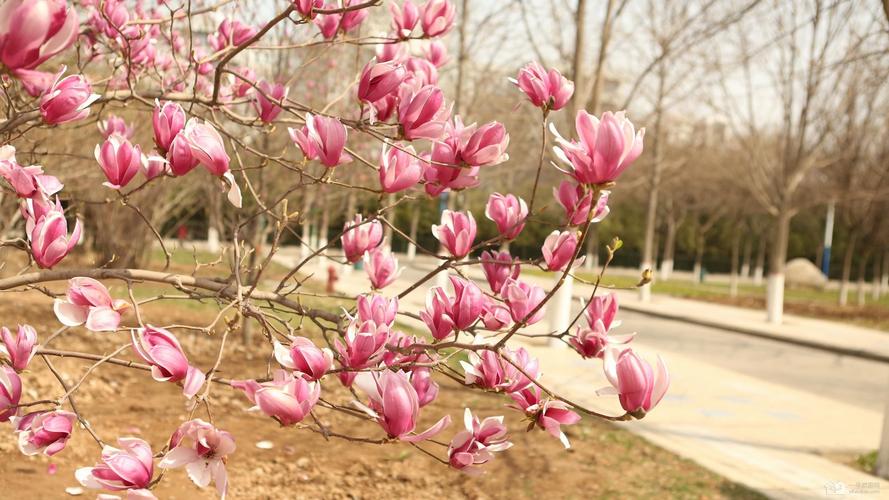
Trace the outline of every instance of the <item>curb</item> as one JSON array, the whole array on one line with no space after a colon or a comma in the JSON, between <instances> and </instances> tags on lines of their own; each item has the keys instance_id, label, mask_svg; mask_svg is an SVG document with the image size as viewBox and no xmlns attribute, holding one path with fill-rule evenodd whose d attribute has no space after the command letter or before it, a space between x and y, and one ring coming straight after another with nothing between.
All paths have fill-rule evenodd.
<instances>
[{"instance_id":1,"label":"curb","mask_svg":"<svg viewBox=\"0 0 889 500\"><path fill-rule=\"evenodd\" d=\"M655 311L632 304L621 303L620 308L655 317L688 323L746 335L809 348L830 352L837 354L860 358L878 362L889 363L889 355L882 354L858 349L850 348L814 341L790 337L783 337L752 328L747 328L740 326L683 315Z\"/></svg>"}]
</instances>

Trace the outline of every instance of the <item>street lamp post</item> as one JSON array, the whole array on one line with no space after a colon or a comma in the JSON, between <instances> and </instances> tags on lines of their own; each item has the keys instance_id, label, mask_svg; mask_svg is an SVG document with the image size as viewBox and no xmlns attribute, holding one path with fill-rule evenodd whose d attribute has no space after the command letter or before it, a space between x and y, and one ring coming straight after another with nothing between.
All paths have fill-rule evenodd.
<instances>
[{"instance_id":1,"label":"street lamp post","mask_svg":"<svg viewBox=\"0 0 889 500\"><path fill-rule=\"evenodd\" d=\"M831 201L828 206L825 223L823 251L822 258L822 273L829 279L830 262L835 214L835 201Z\"/></svg>"}]
</instances>

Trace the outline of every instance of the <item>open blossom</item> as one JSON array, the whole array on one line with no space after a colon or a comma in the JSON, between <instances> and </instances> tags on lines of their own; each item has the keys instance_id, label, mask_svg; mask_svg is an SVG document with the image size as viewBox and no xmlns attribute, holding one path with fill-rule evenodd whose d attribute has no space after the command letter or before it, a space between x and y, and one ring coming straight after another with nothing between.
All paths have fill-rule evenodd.
<instances>
[{"instance_id":1,"label":"open blossom","mask_svg":"<svg viewBox=\"0 0 889 500\"><path fill-rule=\"evenodd\" d=\"M8 328L4 327L0 328L0 340L2 340L2 345L0 345L0 354L8 360L10 366L19 373L26 369L37 350L37 334L33 327L26 325L19 325L15 337Z\"/></svg>"},{"instance_id":2,"label":"open blossom","mask_svg":"<svg viewBox=\"0 0 889 500\"><path fill-rule=\"evenodd\" d=\"M339 356L339 360L344 368L361 369L378 364L382 360L385 346L390 334L390 327L385 324L377 324L372 321L365 321L361 322L352 322L348 327L342 339L335 339L334 346ZM353 371L344 371L339 373L340 381L346 386L351 386L357 374Z\"/></svg>"},{"instance_id":3,"label":"open blossom","mask_svg":"<svg viewBox=\"0 0 889 500\"><path fill-rule=\"evenodd\" d=\"M4 365L0 365L0 422L7 422L12 417L18 414L18 405L20 401L22 392L22 383L20 378L13 368Z\"/></svg>"},{"instance_id":4,"label":"open blossom","mask_svg":"<svg viewBox=\"0 0 889 500\"><path fill-rule=\"evenodd\" d=\"M446 415L430 428L418 434L411 434L415 431L419 416L419 399L416 391L404 372L387 371L380 372L361 372L356 378L356 384L369 398L369 407L367 411L378 422L389 437L409 442L418 442L433 437L442 431L450 422L450 416Z\"/></svg>"},{"instance_id":5,"label":"open blossom","mask_svg":"<svg viewBox=\"0 0 889 500\"><path fill-rule=\"evenodd\" d=\"M400 38L408 38L419 20L420 15L420 11L416 4L410 0L405 0L400 8L397 3L393 2L389 4L389 9L392 16L392 27L396 35Z\"/></svg>"},{"instance_id":6,"label":"open blossom","mask_svg":"<svg viewBox=\"0 0 889 500\"><path fill-rule=\"evenodd\" d=\"M244 67L232 69L233 74L233 80L232 87L233 97L241 98L246 96L254 87L256 76L254 69Z\"/></svg>"},{"instance_id":7,"label":"open blossom","mask_svg":"<svg viewBox=\"0 0 889 500\"><path fill-rule=\"evenodd\" d=\"M519 71L517 79L513 81L526 95L533 105L548 110L559 110L567 104L574 92L574 83L562 76L560 72L554 68L547 71L537 62L530 62Z\"/></svg>"},{"instance_id":8,"label":"open blossom","mask_svg":"<svg viewBox=\"0 0 889 500\"><path fill-rule=\"evenodd\" d=\"M107 139L115 134L128 139L131 138L134 132L133 128L128 125L124 119L114 115L109 115L106 119L97 122L98 129L105 139Z\"/></svg>"},{"instance_id":9,"label":"open blossom","mask_svg":"<svg viewBox=\"0 0 889 500\"><path fill-rule=\"evenodd\" d=\"M422 11L421 24L424 34L428 37L436 37L444 35L453 28L456 12L456 8L450 0L428 0L423 6Z\"/></svg>"},{"instance_id":10,"label":"open blossom","mask_svg":"<svg viewBox=\"0 0 889 500\"><path fill-rule=\"evenodd\" d=\"M174 139L184 127L186 122L186 115L182 107L178 103L166 101L162 104L156 100L155 107L153 111L152 120L155 144L160 151L165 153L170 150Z\"/></svg>"},{"instance_id":11,"label":"open blossom","mask_svg":"<svg viewBox=\"0 0 889 500\"><path fill-rule=\"evenodd\" d=\"M113 331L117 329L121 320L121 313L129 307L128 303L121 299L113 299L105 286L93 278L79 277L70 280L65 300L55 299L53 308L56 316L61 323L67 326L78 326L83 324L91 331Z\"/></svg>"},{"instance_id":12,"label":"open blossom","mask_svg":"<svg viewBox=\"0 0 889 500\"><path fill-rule=\"evenodd\" d=\"M236 448L233 436L228 432L218 429L211 424L200 419L193 419L182 424L171 437L170 444L170 449L158 463L158 467L165 469L185 466L189 478L199 487L203 488L213 481L220 496L224 499L226 495L228 482L225 466L225 457L234 452Z\"/></svg>"},{"instance_id":13,"label":"open blossom","mask_svg":"<svg viewBox=\"0 0 889 500\"><path fill-rule=\"evenodd\" d=\"M35 70L18 69L13 72L13 76L19 80L26 93L33 97L39 97L45 93L51 86L55 78L53 73Z\"/></svg>"},{"instance_id":14,"label":"open blossom","mask_svg":"<svg viewBox=\"0 0 889 500\"><path fill-rule=\"evenodd\" d=\"M486 296L482 310L481 318L487 330L498 331L508 325L512 322L510 311L504 304L496 300Z\"/></svg>"},{"instance_id":15,"label":"open blossom","mask_svg":"<svg viewBox=\"0 0 889 500\"><path fill-rule=\"evenodd\" d=\"M447 49L444 43L440 41L432 41L428 46L424 54L427 61L433 64L435 67L440 68L445 65L448 61Z\"/></svg>"},{"instance_id":16,"label":"open blossom","mask_svg":"<svg viewBox=\"0 0 889 500\"><path fill-rule=\"evenodd\" d=\"M289 88L280 83L272 84L263 80L257 85L258 89L255 93L253 105L260 119L265 123L272 123L282 110L281 106L276 102L282 102L286 100L289 92Z\"/></svg>"},{"instance_id":17,"label":"open blossom","mask_svg":"<svg viewBox=\"0 0 889 500\"><path fill-rule=\"evenodd\" d=\"M450 302L450 317L453 319L455 327L460 330L465 330L474 324L481 314L484 303L484 295L481 290L474 282L455 276L448 277L454 289L455 296Z\"/></svg>"},{"instance_id":18,"label":"open blossom","mask_svg":"<svg viewBox=\"0 0 889 500\"><path fill-rule=\"evenodd\" d=\"M215 34L209 37L209 41L212 48L216 51L220 51L230 46L240 46L247 42L256 34L257 30L250 26L246 25L238 20L224 19L219 25Z\"/></svg>"},{"instance_id":19,"label":"open blossom","mask_svg":"<svg viewBox=\"0 0 889 500\"><path fill-rule=\"evenodd\" d=\"M87 488L114 491L135 490L146 489L151 482L154 470L153 455L149 444L142 439L131 437L123 437L118 439L118 443L121 448L116 448L106 444L103 448L101 456L102 462L93 467L78 468L74 475L80 484Z\"/></svg>"},{"instance_id":20,"label":"open blossom","mask_svg":"<svg viewBox=\"0 0 889 500\"><path fill-rule=\"evenodd\" d=\"M437 139L442 135L449 112L444 106L444 97L441 89L433 85L427 85L415 90L404 87L400 94L398 112L398 119L404 138L408 140L426 139L433 140Z\"/></svg>"},{"instance_id":21,"label":"open blossom","mask_svg":"<svg viewBox=\"0 0 889 500\"><path fill-rule=\"evenodd\" d=\"M425 310L420 311L420 318L427 326L435 339L440 340L446 338L455 331L455 322L451 315L451 300L446 293L441 287L433 287L427 293Z\"/></svg>"},{"instance_id":22,"label":"open blossom","mask_svg":"<svg viewBox=\"0 0 889 500\"><path fill-rule=\"evenodd\" d=\"M526 317L546 298L546 293L543 288L521 281L513 279L508 279L504 284L501 290L501 294L510 310L514 322L523 322L527 325L533 324L539 321L543 318L545 311L545 306L540 308L532 315L526 319Z\"/></svg>"},{"instance_id":23,"label":"open blossom","mask_svg":"<svg viewBox=\"0 0 889 500\"><path fill-rule=\"evenodd\" d=\"M196 118L192 118L187 121L185 126L181 133L185 138L191 150L193 157L213 175L222 178L229 185L228 200L236 207L240 208L242 204L241 192L229 169L230 157L226 151L222 138L217 130L209 123L203 122Z\"/></svg>"},{"instance_id":24,"label":"open blossom","mask_svg":"<svg viewBox=\"0 0 889 500\"><path fill-rule=\"evenodd\" d=\"M358 99L368 103L372 103L381 99L386 96L395 92L401 84L405 77L405 70L403 66L394 62L377 62L374 58L364 67L359 81L358 92Z\"/></svg>"},{"instance_id":25,"label":"open blossom","mask_svg":"<svg viewBox=\"0 0 889 500\"><path fill-rule=\"evenodd\" d=\"M310 412L320 397L320 383L308 381L301 377L288 373L284 370L279 369L274 371L272 381L260 383L254 380L232 381L232 387L244 391L247 397L255 406L251 410L257 410L274 419L284 426L289 426L302 421Z\"/></svg>"},{"instance_id":26,"label":"open blossom","mask_svg":"<svg viewBox=\"0 0 889 500\"><path fill-rule=\"evenodd\" d=\"M491 122L477 128L470 136L462 148L461 153L462 160L467 164L473 166L487 166L499 164L507 160L506 149L509 143L509 136L504 126L498 122Z\"/></svg>"},{"instance_id":27,"label":"open blossom","mask_svg":"<svg viewBox=\"0 0 889 500\"><path fill-rule=\"evenodd\" d=\"M629 348L623 349L615 347L607 348L603 356L605 375L613 387L605 390L599 390L598 394L618 393L621 407L627 412L636 415L643 415L655 407L661 400L669 387L670 377L663 359L658 355L656 369Z\"/></svg>"},{"instance_id":28,"label":"open blossom","mask_svg":"<svg viewBox=\"0 0 889 500\"><path fill-rule=\"evenodd\" d=\"M570 169L569 173L581 184L598 185L614 182L629 165L642 153L644 130L635 131L633 124L627 119L624 112L613 113L605 112L600 119L582 110L576 116L576 129L580 141L567 141L559 135L551 125L552 130L556 135L559 146L554 147L554 152Z\"/></svg>"},{"instance_id":29,"label":"open blossom","mask_svg":"<svg viewBox=\"0 0 889 500\"><path fill-rule=\"evenodd\" d=\"M105 140L102 145L96 145L94 152L95 157L107 179L103 185L118 190L127 185L136 175L147 161L139 145L133 146L125 137L114 135Z\"/></svg>"},{"instance_id":30,"label":"open blossom","mask_svg":"<svg viewBox=\"0 0 889 500\"><path fill-rule=\"evenodd\" d=\"M55 177L44 173L42 167L36 165L25 167L18 164L15 158L15 148L10 145L0 146L0 175L10 186L19 198L29 198L38 197L47 198L61 191L63 184Z\"/></svg>"},{"instance_id":31,"label":"open blossom","mask_svg":"<svg viewBox=\"0 0 889 500\"><path fill-rule=\"evenodd\" d=\"M314 10L323 8L324 0L293 0L294 7L299 14L305 18L314 18L315 16Z\"/></svg>"},{"instance_id":32,"label":"open blossom","mask_svg":"<svg viewBox=\"0 0 889 500\"><path fill-rule=\"evenodd\" d=\"M357 262L362 257L365 252L373 249L379 246L382 241L383 235L383 230L381 222L375 219L365 223L361 214L356 214L353 220L345 222L344 231L341 237L342 247L347 260L351 263Z\"/></svg>"},{"instance_id":33,"label":"open blossom","mask_svg":"<svg viewBox=\"0 0 889 500\"><path fill-rule=\"evenodd\" d=\"M279 364L300 374L309 381L315 381L321 379L333 365L333 355L329 348L318 348L311 340L305 337L290 337L291 343L289 348L277 341L274 341L274 355Z\"/></svg>"},{"instance_id":34,"label":"open blossom","mask_svg":"<svg viewBox=\"0 0 889 500\"><path fill-rule=\"evenodd\" d=\"M348 135L347 129L337 118L315 115L307 113L305 119L306 125L300 129L288 128L291 140L300 148L306 158L312 160L317 160L327 167L332 167L352 161L351 156L344 152Z\"/></svg>"},{"instance_id":35,"label":"open blossom","mask_svg":"<svg viewBox=\"0 0 889 500\"><path fill-rule=\"evenodd\" d=\"M411 370L410 377L410 382L417 394L419 407L422 408L435 400L439 392L439 386L432 378L432 372L431 368L425 367L415 367Z\"/></svg>"},{"instance_id":36,"label":"open blossom","mask_svg":"<svg viewBox=\"0 0 889 500\"><path fill-rule=\"evenodd\" d=\"M380 248L364 253L364 266L370 280L372 287L379 290L394 282L400 274L398 267L398 261L391 252Z\"/></svg>"},{"instance_id":37,"label":"open blossom","mask_svg":"<svg viewBox=\"0 0 889 500\"><path fill-rule=\"evenodd\" d=\"M609 335L607 330L601 321L597 321L591 326L587 327L583 326L579 326L574 334L568 341L583 358L603 358L606 348L612 346L619 346L629 343L633 338L635 334L615 335Z\"/></svg>"},{"instance_id":38,"label":"open blossom","mask_svg":"<svg viewBox=\"0 0 889 500\"><path fill-rule=\"evenodd\" d=\"M81 75L71 75L65 78L60 78L67 68L63 66L52 85L42 97L40 103L40 112L45 123L55 125L76 121L86 118L90 114L89 106L101 97L97 94L93 94L89 82Z\"/></svg>"},{"instance_id":39,"label":"open blossom","mask_svg":"<svg viewBox=\"0 0 889 500\"><path fill-rule=\"evenodd\" d=\"M407 72L402 88L407 85L413 89L419 89L426 86L437 86L439 79L438 69L432 63L425 59L420 57L408 56L405 60L405 68Z\"/></svg>"},{"instance_id":40,"label":"open blossom","mask_svg":"<svg viewBox=\"0 0 889 500\"><path fill-rule=\"evenodd\" d=\"M76 221L75 226L70 236L68 234L68 224L58 198L55 204L49 201L40 201L33 199L25 200L26 231L30 244L32 256L39 267L46 269L52 268L73 250L74 246L79 242L82 232L82 226L80 220Z\"/></svg>"},{"instance_id":41,"label":"open blossom","mask_svg":"<svg viewBox=\"0 0 889 500\"><path fill-rule=\"evenodd\" d=\"M507 240L512 240L516 238L524 228L528 213L528 207L524 200L512 194L503 195L495 192L490 195L486 207L485 214L487 218L496 223L499 233Z\"/></svg>"},{"instance_id":42,"label":"open blossom","mask_svg":"<svg viewBox=\"0 0 889 500\"><path fill-rule=\"evenodd\" d=\"M155 152L153 153L147 156L145 161L142 166L142 171L146 178L150 180L160 176L169 174L171 171L170 163L164 158L160 156Z\"/></svg>"},{"instance_id":43,"label":"open blossom","mask_svg":"<svg viewBox=\"0 0 889 500\"><path fill-rule=\"evenodd\" d=\"M481 255L481 266L486 279L492 291L497 294L501 292L504 283L509 279L517 279L520 272L520 266L507 251L495 252L485 250Z\"/></svg>"},{"instance_id":44,"label":"open blossom","mask_svg":"<svg viewBox=\"0 0 889 500\"><path fill-rule=\"evenodd\" d=\"M582 256L571 263L576 251L579 243L578 234L576 231L562 231L554 230L546 239L542 248L543 256L549 271L561 271L565 269L570 262L574 267L582 263L584 257Z\"/></svg>"},{"instance_id":45,"label":"open blossom","mask_svg":"<svg viewBox=\"0 0 889 500\"><path fill-rule=\"evenodd\" d=\"M570 448L570 444L565 433L561 430L561 426L574 424L580 421L581 417L562 401L549 399L541 401L541 390L538 386L534 385L510 394L516 404L516 408L522 411L538 426L560 440L565 448Z\"/></svg>"},{"instance_id":46,"label":"open blossom","mask_svg":"<svg viewBox=\"0 0 889 500\"><path fill-rule=\"evenodd\" d=\"M594 212L590 219L591 223L597 223L603 220L610 212L608 205L609 191L602 191L596 203L595 207L591 207L592 203L593 191L587 189L582 185L563 180L558 187L553 187L553 193L555 198L565 211L568 226L580 226L586 222L592 208Z\"/></svg>"},{"instance_id":47,"label":"open blossom","mask_svg":"<svg viewBox=\"0 0 889 500\"><path fill-rule=\"evenodd\" d=\"M189 398L193 397L204 383L206 376L201 370L189 364L186 356L176 336L167 330L148 325L144 328L133 329L131 333L133 350L137 355L151 366L152 377L155 381L176 383L182 382L184 395Z\"/></svg>"},{"instance_id":48,"label":"open blossom","mask_svg":"<svg viewBox=\"0 0 889 500\"><path fill-rule=\"evenodd\" d=\"M398 298L394 297L390 299L382 295L377 294L359 295L357 301L357 317L360 322L371 321L379 325L393 326L399 306Z\"/></svg>"},{"instance_id":49,"label":"open blossom","mask_svg":"<svg viewBox=\"0 0 889 500\"><path fill-rule=\"evenodd\" d=\"M539 361L533 357L522 347L515 350L508 348L502 349L502 355L491 350L471 351L468 356L468 361L460 361L465 373L465 383L478 385L483 388L511 393L522 389L526 387L539 377ZM530 378L518 370L515 365L521 366L523 371L532 378ZM512 363L502 358L507 357Z\"/></svg>"},{"instance_id":50,"label":"open blossom","mask_svg":"<svg viewBox=\"0 0 889 500\"><path fill-rule=\"evenodd\" d=\"M441 224L432 226L432 232L446 250L453 256L459 259L465 257L471 249L476 235L477 228L475 220L470 212L457 212L449 210L443 210L441 218Z\"/></svg>"},{"instance_id":51,"label":"open blossom","mask_svg":"<svg viewBox=\"0 0 889 500\"><path fill-rule=\"evenodd\" d=\"M399 330L391 332L386 343L386 348L382 358L382 362L385 366L390 367L415 363L419 362L421 358L425 360L430 358L420 350L413 350L407 349L416 344L421 343L415 335L409 335Z\"/></svg>"},{"instance_id":52,"label":"open blossom","mask_svg":"<svg viewBox=\"0 0 889 500\"><path fill-rule=\"evenodd\" d=\"M414 148L410 146L388 147L384 145L380 160L379 176L381 186L384 192L391 193L400 192L417 184L423 174L421 165Z\"/></svg>"},{"instance_id":53,"label":"open blossom","mask_svg":"<svg viewBox=\"0 0 889 500\"><path fill-rule=\"evenodd\" d=\"M54 411L41 411L30 413L20 418L16 418L14 423L18 437L18 445L21 452L26 455L34 455L42 453L48 457L58 453L64 449L71 434L77 417L74 413L60 410Z\"/></svg>"},{"instance_id":54,"label":"open blossom","mask_svg":"<svg viewBox=\"0 0 889 500\"><path fill-rule=\"evenodd\" d=\"M451 467L471 475L476 475L481 473L479 466L488 462L494 458L493 453L508 450L513 444L508 440L507 428L503 421L503 416L488 417L480 421L478 417L473 415L470 409L466 408L464 414L464 430L459 431L452 439L448 448L448 460Z\"/></svg>"},{"instance_id":55,"label":"open blossom","mask_svg":"<svg viewBox=\"0 0 889 500\"><path fill-rule=\"evenodd\" d=\"M11 71L32 69L72 45L77 38L79 25L76 10L65 1L57 0L5 0L0 7L0 62Z\"/></svg>"},{"instance_id":56,"label":"open blossom","mask_svg":"<svg viewBox=\"0 0 889 500\"><path fill-rule=\"evenodd\" d=\"M584 316L589 326L593 327L599 322L601 322L606 332L621 325L621 321L615 319L619 308L618 298L614 292L607 294L593 297L584 309Z\"/></svg>"}]
</instances>

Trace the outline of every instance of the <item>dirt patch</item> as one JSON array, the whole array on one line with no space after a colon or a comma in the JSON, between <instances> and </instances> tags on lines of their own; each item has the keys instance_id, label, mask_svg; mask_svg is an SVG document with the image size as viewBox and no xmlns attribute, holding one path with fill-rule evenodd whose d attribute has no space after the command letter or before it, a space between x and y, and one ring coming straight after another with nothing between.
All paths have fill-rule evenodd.
<instances>
[{"instance_id":1,"label":"dirt patch","mask_svg":"<svg viewBox=\"0 0 889 500\"><path fill-rule=\"evenodd\" d=\"M556 440L536 429L528 433L521 415L505 407L508 398L493 394L470 393L443 379L440 397L422 412L425 427L447 412L457 421L442 435L445 442L455 432L464 407L469 406L482 416L506 415L514 447L496 457L483 477L474 478L451 470L405 444L370 445L325 438L304 428L282 428L269 418L245 411L250 405L244 396L222 385L212 391L214 424L234 434L239 449L229 457L230 499L325 498L519 498L552 497L567 498L626 497L717 498L763 498L608 423L587 420L566 430L574 447L566 452ZM153 381L147 373L104 364L76 392L78 406L103 439L112 443L116 436L140 436L159 451L187 414L179 387ZM0 424L0 457L0 490L17 499L63 498L65 487L75 486L74 469L95 463L100 449L84 430L77 429L64 452L54 457L25 457L18 452L9 424ZM0 294L0 318L33 324L43 339L58 328L48 298L32 293ZM247 349L232 341L226 351L225 378L255 377L265 373L269 365L267 350ZM52 348L108 353L127 342L126 334L96 334L75 329L67 331L53 341ZM192 484L181 469L168 472L154 492L162 499L216 499L213 488L201 490ZM61 394L39 356L23 376L26 401L57 397ZM146 307L143 313L151 321L163 324L208 322L208 312L157 304ZM357 422L321 408L316 413L330 428L348 434L375 438L382 437L382 431L372 423ZM179 335L192 361L205 368L214 360L219 340L184 332ZM51 361L74 382L91 365L88 361L56 358ZM323 396L343 404L352 398L336 379L324 380ZM445 447L430 442L423 446L441 458L445 456ZM257 449L257 441L272 441L272 449ZM47 472L50 463L58 467L54 475ZM85 491L85 498L94 498L95 492Z\"/></svg>"}]
</instances>

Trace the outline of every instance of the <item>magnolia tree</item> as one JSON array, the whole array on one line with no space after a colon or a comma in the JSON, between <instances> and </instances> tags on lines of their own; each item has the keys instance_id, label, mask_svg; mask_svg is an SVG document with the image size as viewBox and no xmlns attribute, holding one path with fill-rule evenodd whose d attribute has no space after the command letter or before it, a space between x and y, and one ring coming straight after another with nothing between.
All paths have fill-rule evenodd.
<instances>
[{"instance_id":1,"label":"magnolia tree","mask_svg":"<svg viewBox=\"0 0 889 500\"><path fill-rule=\"evenodd\" d=\"M630 335L614 335L618 305L614 295L593 294L563 332L528 328L542 320L545 307L578 263L590 227L608 214L608 197L623 171L642 153L643 136L622 112L576 115L576 131L566 138L547 128L549 116L567 105L575 88L558 72L529 62L512 82L539 111L542 142L530 193L490 194L484 215L499 229L497 238L477 242L477 221L469 211L443 210L440 223L428 229L441 244L437 251L411 241L441 264L399 292L393 290L399 264L382 243L387 229L406 237L392 222L394 208L455 191L484 188L479 173L506 160L509 137L502 123L469 124L453 112L438 81L438 68L448 60L441 40L454 26L456 7L447 0L393 2L374 17L388 17L389 34L361 38L360 28L380 0L266 2L254 14L268 19L247 24L227 0L205 3L159 2L153 9L116 0L5 0L0 7L0 58L5 96L0 131L0 166L4 196L18 198L23 236L2 241L5 248L28 255L29 268L0 280L0 291L39 289L62 328L52 335L25 325L1 329L0 415L25 455L62 453L72 432L88 432L100 447L94 463L84 463L75 476L83 486L133 498L155 498L151 490L166 476L155 469L184 469L199 488L214 484L223 498L227 488L226 462L236 451L236 438L212 419L213 391L236 391L280 425L349 441L416 446L448 467L473 475L511 445L504 419L526 419L569 447L563 428L586 416L616 421L643 417L664 397L670 379L661 359L653 365L632 351ZM114 103L152 113L153 144L134 144L132 123L111 115L98 122L104 141L76 146L106 178L89 189L142 215L135 194L157 184L171 190L199 181L200 168L219 179L214 197L227 199L243 222L265 217L275 221L271 247L257 274L279 249L280 238L302 219L287 209L287 196L267 196L254 184L262 171L275 170L286 194L333 186L378 197L377 209L351 214L338 236L313 249L274 286L254 275L248 280L242 265L249 246L242 223L223 236L234 253L227 274L212 278L173 274L167 269L81 268L69 256L92 226L77 214L78 194L66 191L66 168L49 146L41 167L16 157L16 147L38 132L61 138L97 117L96 107ZM72 398L101 364L124 366L144 377L181 386L185 421L162 443L122 435L106 444ZM309 43L265 46L284 55L336 45L376 47L333 106L312 108L284 83L263 79L256 68L233 66L239 53L259 46L270 32L294 28L312 34ZM568 400L548 386L537 360L514 341L531 335L569 344L581 358L599 358L611 387L598 392L617 395L624 414L605 415ZM311 307L304 304L299 272L310 259L322 258L364 264L369 285L345 311L340 296L315 294ZM257 325L277 368L257 367L256 379L230 380L219 376L226 362L226 339L245 318ZM514 416L480 416L467 407L457 430L448 429L453 417L435 409L439 381L448 378L470 391L498 392L510 398ZM147 301L209 299L220 306L212 325L168 325L140 310ZM564 208L563 224L545 239L538 259L521 260L502 249L528 225L538 223L540 207L548 203ZM79 327L90 335L119 337L123 344L111 353L61 351L49 345L59 334ZM37 358L59 382L58 398L28 401L20 375ZM293 160L268 152L246 139L252 129L265 132L287 124ZM197 332L211 333L216 362L202 367L190 360L179 339ZM378 437L360 437L322 422L325 411L380 425ZM450 273L450 287L429 287L424 310L407 310L398 303L411 291L428 285L438 273ZM564 177L556 187L539 184L551 135ZM75 384L52 365L52 357L75 358L91 365ZM523 267L539 267L559 277L549 290L522 279ZM398 318L425 323L429 334L410 335L399 330ZM186 292L136 300L140 285ZM121 282L129 292L126 298L113 298L103 282ZM379 161L368 161L354 144L375 144ZM143 215L143 220L170 261L159 229ZM439 419L430 429L417 428L421 411ZM487 283L470 278L473 266L481 269ZM65 294L46 288L52 281L65 283ZM198 35L196 26L215 26L215 32ZM354 171L372 172L358 183ZM610 255L621 246L617 239L608 248Z\"/></svg>"}]
</instances>

